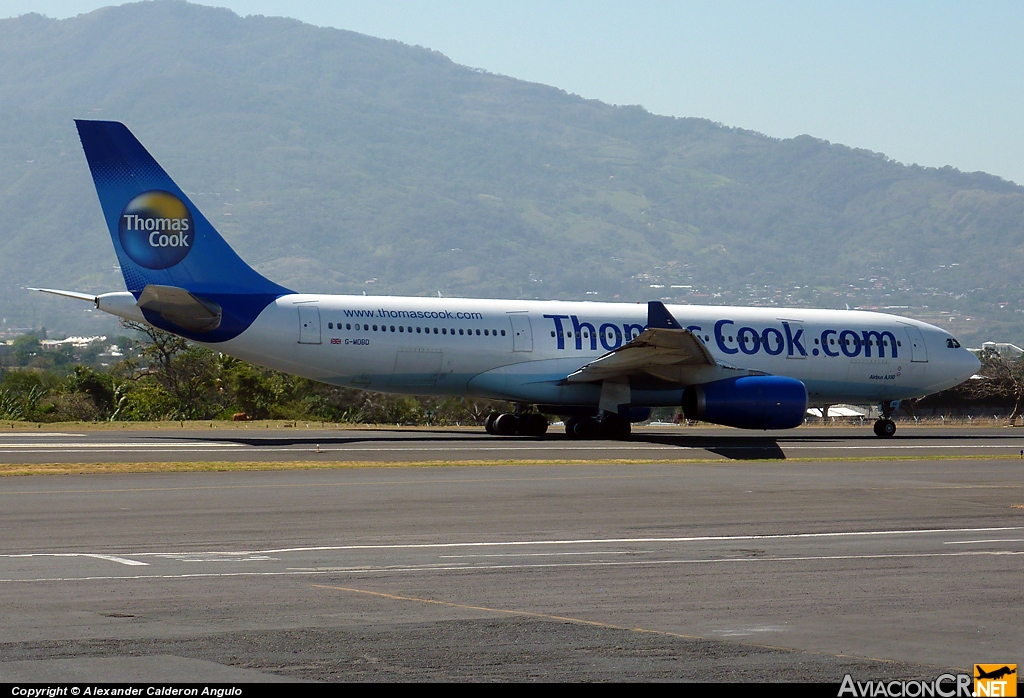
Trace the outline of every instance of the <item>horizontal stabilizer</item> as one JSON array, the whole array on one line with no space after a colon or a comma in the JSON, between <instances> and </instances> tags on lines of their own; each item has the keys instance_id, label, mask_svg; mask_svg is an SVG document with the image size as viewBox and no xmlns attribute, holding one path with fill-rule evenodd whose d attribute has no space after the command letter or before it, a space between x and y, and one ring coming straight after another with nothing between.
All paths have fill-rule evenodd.
<instances>
[{"instance_id":1,"label":"horizontal stabilizer","mask_svg":"<svg viewBox=\"0 0 1024 698\"><path fill-rule=\"evenodd\" d=\"M144 288L138 299L139 308L160 315L164 320L194 332L208 332L220 326L223 315L221 307L217 304L197 297L183 288L150 284Z\"/></svg>"},{"instance_id":2,"label":"horizontal stabilizer","mask_svg":"<svg viewBox=\"0 0 1024 698\"><path fill-rule=\"evenodd\" d=\"M28 290L37 291L69 298L95 303L97 302L97 296L94 294L89 294L77 292L53 289L39 288L29 287Z\"/></svg>"}]
</instances>

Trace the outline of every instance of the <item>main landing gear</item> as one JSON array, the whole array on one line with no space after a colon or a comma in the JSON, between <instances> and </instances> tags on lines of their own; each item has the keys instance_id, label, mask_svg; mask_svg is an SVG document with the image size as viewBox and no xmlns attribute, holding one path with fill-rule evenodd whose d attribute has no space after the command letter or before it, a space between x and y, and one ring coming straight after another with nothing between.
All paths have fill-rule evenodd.
<instances>
[{"instance_id":1,"label":"main landing gear","mask_svg":"<svg viewBox=\"0 0 1024 698\"><path fill-rule=\"evenodd\" d=\"M626 440L631 436L631 425L629 421L617 414L607 413L600 418L590 417L571 417L565 421L565 428L567 436L571 439L593 440L595 439Z\"/></svg>"},{"instance_id":2,"label":"main landing gear","mask_svg":"<svg viewBox=\"0 0 1024 698\"><path fill-rule=\"evenodd\" d=\"M873 429L876 436L886 438L894 436L897 428L895 423L891 418L891 416L899 406L899 401L894 401L889 403L883 403L882 408L882 417L875 422Z\"/></svg>"},{"instance_id":3,"label":"main landing gear","mask_svg":"<svg viewBox=\"0 0 1024 698\"><path fill-rule=\"evenodd\" d=\"M631 423L625 418L615 413L605 413L603 417L575 416L566 418L564 422L567 436L571 439L594 440L600 439L619 440L627 440L631 433ZM548 419L540 412L532 412L522 409L515 412L489 414L485 422L485 429L488 434L499 436L526 436L541 437L548 431Z\"/></svg>"},{"instance_id":4,"label":"main landing gear","mask_svg":"<svg viewBox=\"0 0 1024 698\"><path fill-rule=\"evenodd\" d=\"M485 423L485 429L488 434L502 436L528 436L539 437L544 435L548 429L548 420L543 414L537 412L527 413L515 412L517 413L490 413Z\"/></svg>"}]
</instances>

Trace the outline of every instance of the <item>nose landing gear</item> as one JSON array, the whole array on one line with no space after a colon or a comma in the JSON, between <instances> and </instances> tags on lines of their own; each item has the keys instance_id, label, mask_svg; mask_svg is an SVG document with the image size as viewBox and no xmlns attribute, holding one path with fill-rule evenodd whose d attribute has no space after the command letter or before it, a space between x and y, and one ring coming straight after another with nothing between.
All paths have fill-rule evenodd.
<instances>
[{"instance_id":1,"label":"nose landing gear","mask_svg":"<svg viewBox=\"0 0 1024 698\"><path fill-rule=\"evenodd\" d=\"M873 429L876 436L887 438L894 436L896 432L896 424L891 418L891 416L899 406L899 401L894 401L887 403L883 403L881 407L882 413L882 417L875 422Z\"/></svg>"}]
</instances>

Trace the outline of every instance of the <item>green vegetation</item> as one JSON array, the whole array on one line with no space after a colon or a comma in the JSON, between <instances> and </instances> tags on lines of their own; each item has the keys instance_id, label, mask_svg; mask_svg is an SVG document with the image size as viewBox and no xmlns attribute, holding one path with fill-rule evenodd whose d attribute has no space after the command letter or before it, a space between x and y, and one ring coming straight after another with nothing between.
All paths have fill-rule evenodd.
<instances>
[{"instance_id":1,"label":"green vegetation","mask_svg":"<svg viewBox=\"0 0 1024 698\"><path fill-rule=\"evenodd\" d=\"M115 321L65 299L47 299L22 287L45 285L97 292L124 288L71 119L110 118L125 121L245 259L278 282L309 292L366 293L642 301L657 297L685 303L890 307L929 321L939 317L968 344L991 338L1024 344L1024 188L990 175L902 165L883 156L805 136L780 140L702 120L656 116L637 106L614 106L454 64L434 51L278 18L236 16L230 11L165 0L109 8L59 22L34 15L0 21L0 329L47 326L91 334L112 333Z\"/></svg>"},{"instance_id":2,"label":"green vegetation","mask_svg":"<svg viewBox=\"0 0 1024 698\"><path fill-rule=\"evenodd\" d=\"M92 356L92 365L80 363L65 352L40 349L38 336L26 335L0 347L0 421L30 421L39 422L86 421L231 420L236 413L244 413L248 419L286 419L346 423L441 425L480 425L491 411L508 408L503 402L457 398L397 396L336 387L262 368L197 346L175 336L150 327L128 323L128 329L137 330L144 339L117 338L126 356L109 368L100 367Z\"/></svg>"},{"instance_id":3,"label":"green vegetation","mask_svg":"<svg viewBox=\"0 0 1024 698\"><path fill-rule=\"evenodd\" d=\"M920 408L943 411L977 411L984 408L999 408L1008 412L1008 425L1016 426L1018 418L1024 417L1024 356L1014 357L1004 357L992 349L986 349L979 356L982 364L976 377L950 389L913 401L910 412Z\"/></svg>"}]
</instances>

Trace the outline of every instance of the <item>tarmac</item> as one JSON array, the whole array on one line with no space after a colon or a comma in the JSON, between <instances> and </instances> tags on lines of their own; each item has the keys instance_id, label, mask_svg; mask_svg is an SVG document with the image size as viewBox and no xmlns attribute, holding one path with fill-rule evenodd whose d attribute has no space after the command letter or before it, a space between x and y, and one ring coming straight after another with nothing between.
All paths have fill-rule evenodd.
<instances>
[{"instance_id":1,"label":"tarmac","mask_svg":"<svg viewBox=\"0 0 1024 698\"><path fill-rule=\"evenodd\" d=\"M240 462L283 469L0 477L0 681L532 681L680 680L822 681L935 678L946 670L970 672L972 663L1019 662L1024 640L1019 621L1024 538L1024 439L1008 429L904 429L891 441L875 438L867 429L801 429L772 436L723 430L644 429L630 442L504 439L469 430L75 430L0 435L0 473L4 464Z\"/></svg>"}]
</instances>

